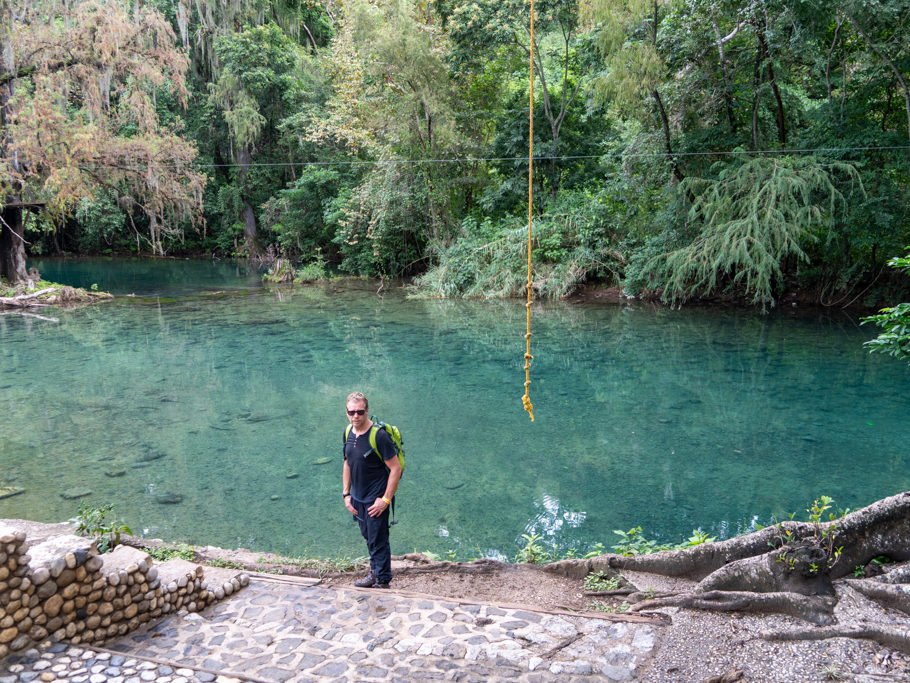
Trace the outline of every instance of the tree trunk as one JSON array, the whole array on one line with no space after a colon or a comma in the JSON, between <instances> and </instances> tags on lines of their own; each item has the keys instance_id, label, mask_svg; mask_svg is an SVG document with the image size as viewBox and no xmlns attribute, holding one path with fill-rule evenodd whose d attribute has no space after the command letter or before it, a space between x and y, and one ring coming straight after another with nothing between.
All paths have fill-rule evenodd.
<instances>
[{"instance_id":1,"label":"tree trunk","mask_svg":"<svg viewBox=\"0 0 910 683\"><path fill-rule=\"evenodd\" d=\"M735 30L728 36L722 37L716 19L713 23L719 57L719 62L722 74L723 94L723 98L728 122L731 132L736 132L738 128L735 117L733 107L733 100L731 80L728 73L727 58L725 52L725 46L726 42L732 39L738 32L741 24L738 24Z\"/></svg>"},{"instance_id":2,"label":"tree trunk","mask_svg":"<svg viewBox=\"0 0 910 683\"><path fill-rule=\"evenodd\" d=\"M0 222L0 278L4 278L12 284L24 283L27 279L25 245L23 234L22 207L8 206L2 209L2 222Z\"/></svg>"},{"instance_id":3,"label":"tree trunk","mask_svg":"<svg viewBox=\"0 0 910 683\"><path fill-rule=\"evenodd\" d=\"M0 198L0 205L4 205L0 218L0 276L13 284L18 284L27 280L23 229L23 215L21 206L8 206L22 199L16 195L18 190L15 178L13 195ZM20 171L18 158L10 152L11 142L7 130L11 114L10 105L13 96L15 79L11 78L0 84L0 158L10 159L10 165L15 172ZM12 24L12 4L7 0L0 0L0 66L5 73L15 74L15 52L11 44L10 28Z\"/></svg>"},{"instance_id":4,"label":"tree trunk","mask_svg":"<svg viewBox=\"0 0 910 683\"><path fill-rule=\"evenodd\" d=\"M778 133L778 138L781 145L785 145L787 141L787 136L784 107L781 94L777 84L770 55L767 44L765 40L763 30L757 28L756 36L761 48L761 53L767 63L768 80L775 98L776 106L776 114Z\"/></svg>"},{"instance_id":5,"label":"tree trunk","mask_svg":"<svg viewBox=\"0 0 910 683\"><path fill-rule=\"evenodd\" d=\"M677 159L672 149L668 117L660 95L657 89L653 88L651 93L656 103L661 120L667 154L672 166L674 178L679 182L683 181L684 177L679 167Z\"/></svg>"},{"instance_id":6,"label":"tree trunk","mask_svg":"<svg viewBox=\"0 0 910 683\"><path fill-rule=\"evenodd\" d=\"M244 238L246 249L250 255L257 255L260 250L258 240L256 219L254 210L247 196L246 178L252 161L252 152L249 145L243 145L238 154L238 163L240 167L238 174L238 184L243 202L240 217L244 227Z\"/></svg>"}]
</instances>

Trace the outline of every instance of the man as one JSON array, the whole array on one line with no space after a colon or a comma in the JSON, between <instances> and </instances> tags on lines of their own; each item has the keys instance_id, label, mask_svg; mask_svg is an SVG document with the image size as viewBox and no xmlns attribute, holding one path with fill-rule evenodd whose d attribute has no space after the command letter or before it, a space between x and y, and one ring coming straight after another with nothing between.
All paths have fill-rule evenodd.
<instances>
[{"instance_id":1,"label":"man","mask_svg":"<svg viewBox=\"0 0 910 683\"><path fill-rule=\"evenodd\" d=\"M346 412L351 425L344 446L344 460L342 472L342 493L345 506L358 521L361 533L366 541L370 557L370 574L354 583L359 587L388 588L391 577L391 555L389 539L389 510L402 473L395 444L385 429L375 428L376 451L372 447L370 441L370 431L375 427L368 416L368 402L364 394L355 391L346 398Z\"/></svg>"}]
</instances>

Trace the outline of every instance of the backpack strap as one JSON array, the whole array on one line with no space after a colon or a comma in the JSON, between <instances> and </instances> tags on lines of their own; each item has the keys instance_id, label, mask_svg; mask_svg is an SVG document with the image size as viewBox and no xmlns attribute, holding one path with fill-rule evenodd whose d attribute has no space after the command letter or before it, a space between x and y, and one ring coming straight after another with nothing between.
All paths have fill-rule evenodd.
<instances>
[{"instance_id":1,"label":"backpack strap","mask_svg":"<svg viewBox=\"0 0 910 683\"><path fill-rule=\"evenodd\" d=\"M348 424L345 429L342 442L343 446L343 457L345 457L344 449L353 425Z\"/></svg>"}]
</instances>

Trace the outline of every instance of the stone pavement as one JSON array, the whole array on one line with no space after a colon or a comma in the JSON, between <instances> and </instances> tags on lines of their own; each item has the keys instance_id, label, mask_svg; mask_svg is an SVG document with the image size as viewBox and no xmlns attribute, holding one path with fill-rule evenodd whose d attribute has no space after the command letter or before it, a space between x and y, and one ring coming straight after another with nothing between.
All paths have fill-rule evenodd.
<instances>
[{"instance_id":1,"label":"stone pavement","mask_svg":"<svg viewBox=\"0 0 910 683\"><path fill-rule=\"evenodd\" d=\"M33 681L68 681L72 683L197 683L245 681L268 683L329 680L338 681L407 681L431 679L461 681L515 680L533 682L585 680L634 681L636 670L651 656L660 625L643 621L615 621L605 617L556 614L406 594L391 590L319 587L316 580L255 576L246 588L201 612L173 614L129 634L106 641L103 648L44 643L40 648L17 653L0 662L0 683L29 683Z\"/></svg>"}]
</instances>

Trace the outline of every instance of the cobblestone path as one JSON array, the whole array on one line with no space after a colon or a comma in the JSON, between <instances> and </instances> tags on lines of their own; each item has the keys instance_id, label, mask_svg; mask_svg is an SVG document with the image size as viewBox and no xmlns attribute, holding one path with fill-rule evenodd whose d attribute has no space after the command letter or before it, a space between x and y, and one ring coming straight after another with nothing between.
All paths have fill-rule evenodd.
<instances>
[{"instance_id":1,"label":"cobblestone path","mask_svg":"<svg viewBox=\"0 0 910 683\"><path fill-rule=\"evenodd\" d=\"M327 588L295 582L254 579L245 589L200 613L171 615L141 630L106 642L103 650L59 645L9 658L6 674L0 668L0 683L65 680L75 683L139 683L146 680L167 683L222 683L233 680L273 683L322 680L345 681L409 681L429 679L463 681L517 680L522 681L632 681L637 668L650 657L659 625L619 622L598 618L552 614L404 595L392 591Z\"/></svg>"}]
</instances>

